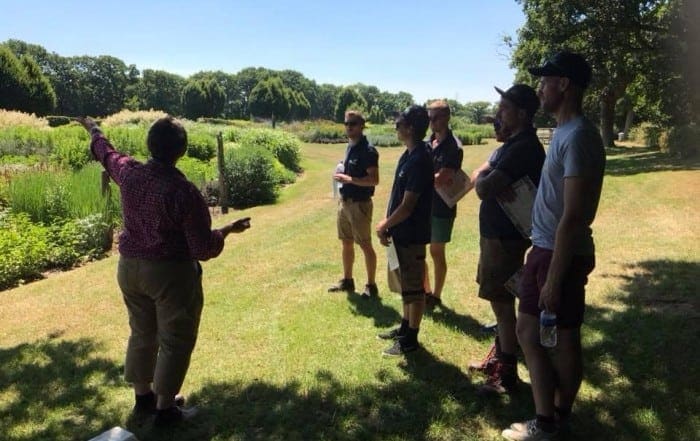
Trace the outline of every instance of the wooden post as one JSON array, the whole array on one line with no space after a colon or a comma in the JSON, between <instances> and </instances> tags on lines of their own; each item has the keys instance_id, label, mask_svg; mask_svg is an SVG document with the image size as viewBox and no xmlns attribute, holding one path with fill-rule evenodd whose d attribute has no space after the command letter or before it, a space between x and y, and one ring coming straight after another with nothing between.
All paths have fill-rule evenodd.
<instances>
[{"instance_id":1,"label":"wooden post","mask_svg":"<svg viewBox=\"0 0 700 441\"><path fill-rule=\"evenodd\" d=\"M105 170L103 170L101 174L101 193L103 197L109 197L111 196L110 179L109 173Z\"/></svg>"},{"instance_id":2,"label":"wooden post","mask_svg":"<svg viewBox=\"0 0 700 441\"><path fill-rule=\"evenodd\" d=\"M225 183L224 174L224 161L223 138L222 132L219 132L217 136L217 158L219 178L219 203L223 214L228 214L228 191L227 187Z\"/></svg>"},{"instance_id":3,"label":"wooden post","mask_svg":"<svg viewBox=\"0 0 700 441\"><path fill-rule=\"evenodd\" d=\"M101 193L105 201L105 213L103 214L103 218L109 219L109 226L104 233L103 240L103 249L108 250L112 248L113 243L114 225L110 212L112 208L112 204L111 200L112 196L110 184L110 174L104 169L101 174Z\"/></svg>"}]
</instances>

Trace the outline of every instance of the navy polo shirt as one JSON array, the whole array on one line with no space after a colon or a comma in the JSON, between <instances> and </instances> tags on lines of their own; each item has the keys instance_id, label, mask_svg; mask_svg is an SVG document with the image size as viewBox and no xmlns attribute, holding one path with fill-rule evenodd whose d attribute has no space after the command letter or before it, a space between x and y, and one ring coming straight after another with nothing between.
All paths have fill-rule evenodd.
<instances>
[{"instance_id":1,"label":"navy polo shirt","mask_svg":"<svg viewBox=\"0 0 700 441\"><path fill-rule=\"evenodd\" d=\"M387 212L387 217L391 215L401 203L404 197L404 193L408 191L418 194L418 201L411 215L401 223L390 228L389 233L396 245L426 244L431 242L431 214L433 190L433 166L428 144L422 143L415 147L412 151L406 150L400 158L396 170Z\"/></svg>"},{"instance_id":2,"label":"navy polo shirt","mask_svg":"<svg viewBox=\"0 0 700 441\"><path fill-rule=\"evenodd\" d=\"M494 151L489 159L489 163L492 169L499 170L504 173L514 182L526 175L530 177L534 185L538 187L545 156L545 151L536 134L535 128L530 128L523 131L510 138L500 147ZM523 239L522 235L512 223L499 204L496 198L482 199L479 215L480 233L482 237L496 239Z\"/></svg>"},{"instance_id":3,"label":"navy polo shirt","mask_svg":"<svg viewBox=\"0 0 700 441\"><path fill-rule=\"evenodd\" d=\"M436 174L441 168L447 168L455 170L461 169L463 158L463 151L457 140L450 129L445 139L432 149L432 143L435 138L435 134L431 135L430 139L431 153L433 164L433 170ZM456 218L457 206L450 208L438 194L433 189L432 208L432 216L440 218Z\"/></svg>"},{"instance_id":4,"label":"navy polo shirt","mask_svg":"<svg viewBox=\"0 0 700 441\"><path fill-rule=\"evenodd\" d=\"M348 175L352 177L361 178L368 176L367 168L378 167L378 153L375 147L370 144L364 134L361 139L352 147L349 143L346 152L344 166L344 174ZM344 198L350 198L354 200L368 200L373 196L375 187L360 186L352 184L343 184L339 191Z\"/></svg>"}]
</instances>

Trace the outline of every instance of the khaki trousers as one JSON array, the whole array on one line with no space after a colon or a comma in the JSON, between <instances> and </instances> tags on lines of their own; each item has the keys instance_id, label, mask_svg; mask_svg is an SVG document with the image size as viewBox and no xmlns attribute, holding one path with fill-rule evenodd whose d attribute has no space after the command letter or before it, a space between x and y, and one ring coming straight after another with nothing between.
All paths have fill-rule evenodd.
<instances>
[{"instance_id":1,"label":"khaki trousers","mask_svg":"<svg viewBox=\"0 0 700 441\"><path fill-rule=\"evenodd\" d=\"M128 311L131 333L128 343L125 365L125 380L131 383L153 383L154 393L161 395L174 395L179 392L189 366L191 354L196 342L203 301L203 295L201 281L201 267L197 261L156 261L121 257L118 266L117 278Z\"/></svg>"}]
</instances>

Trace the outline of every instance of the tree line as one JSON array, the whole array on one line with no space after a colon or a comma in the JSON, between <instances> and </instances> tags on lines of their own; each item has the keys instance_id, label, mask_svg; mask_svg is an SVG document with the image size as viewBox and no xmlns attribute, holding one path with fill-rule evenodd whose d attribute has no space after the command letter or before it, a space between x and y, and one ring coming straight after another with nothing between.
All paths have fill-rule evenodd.
<instances>
[{"instance_id":1,"label":"tree line","mask_svg":"<svg viewBox=\"0 0 700 441\"><path fill-rule=\"evenodd\" d=\"M349 106L362 110L371 122L383 122L393 113L413 103L413 96L407 92L389 93L371 85L357 84L345 87L318 83L293 70L273 70L260 67L248 67L234 74L217 71L203 71L186 78L166 71L138 68L112 56L63 57L40 46L17 40L9 40L0 45L0 108L16 109L39 114L84 115L102 116L122 110L157 109L194 119L200 117L221 117L229 119L246 119L255 116L277 120L325 119L342 121L343 113ZM569 49L583 54L593 67L594 77L585 101L585 114L599 121L605 145L612 146L617 131L627 132L633 123L648 121L659 127L697 126L700 113L700 38L697 18L700 14L700 2L692 0L597 0L581 1L559 0L515 0L522 5L526 20L514 39L507 36L504 43L511 48L511 64L517 70L516 81L537 85L526 69L539 64L556 50ZM493 111L492 103L480 102L462 104L449 99L455 114L478 124L482 116ZM541 115L538 126L552 126L554 122Z\"/></svg>"},{"instance_id":2,"label":"tree line","mask_svg":"<svg viewBox=\"0 0 700 441\"><path fill-rule=\"evenodd\" d=\"M41 115L56 114L69 116L82 115L104 116L115 113L124 108L132 110L156 109L194 119L201 117L236 119L247 119L252 116L282 120L326 119L341 121L347 107L352 106L364 111L373 122L383 122L393 113L403 109L414 102L413 96L406 92L392 93L380 90L375 86L360 83L345 87L328 84L319 84L294 70L274 70L261 67L248 67L234 74L218 71L204 71L185 77L162 70L146 69L140 71L134 64L128 65L114 56L83 56L65 57L48 51L41 46L13 39L0 44L0 108L26 111Z\"/></svg>"}]
</instances>

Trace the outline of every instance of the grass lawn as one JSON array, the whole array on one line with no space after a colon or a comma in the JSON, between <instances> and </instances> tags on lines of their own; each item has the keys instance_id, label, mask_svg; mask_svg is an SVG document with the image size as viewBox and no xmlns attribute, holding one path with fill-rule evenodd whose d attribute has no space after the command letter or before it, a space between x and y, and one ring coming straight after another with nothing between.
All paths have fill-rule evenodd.
<instances>
[{"instance_id":1,"label":"grass lawn","mask_svg":"<svg viewBox=\"0 0 700 441\"><path fill-rule=\"evenodd\" d=\"M444 295L445 308L427 316L420 331L424 349L403 359L386 359L379 354L386 345L374 334L399 322L400 298L387 291L384 270L385 252L378 244L380 301L363 301L358 295L328 294L325 288L341 276L340 245L335 233L335 202L331 197L331 173L344 151L344 145L304 145L304 174L295 185L284 190L279 204L231 213L214 221L218 225L244 215L252 217L252 228L246 233L229 237L223 255L204 264L205 303L199 339L183 391L203 411L197 419L177 430L161 432L129 420L133 394L122 378L123 356L128 330L126 314L115 279L117 256L0 293L0 439L11 441L85 440L116 425L128 428L142 440L495 440L511 422L531 417L534 412L529 386L511 397L478 398L465 364L484 355L493 337L481 333L479 325L494 320L487 303L476 298L475 272L478 254L478 203L473 193L461 201L452 244L448 246L449 270ZM699 160L673 161L645 148L622 148L611 151L599 214L593 227L598 250L597 267L589 280L587 313L584 327L585 379L575 407L570 440L700 440L699 358L700 316L698 285L700 281ZM381 181L375 200L375 222L384 212L400 148L380 148ZM465 147L465 170L481 164L496 144ZM357 249L356 284L364 284L362 254ZM527 370L521 366L521 377L527 380Z\"/></svg>"}]
</instances>

